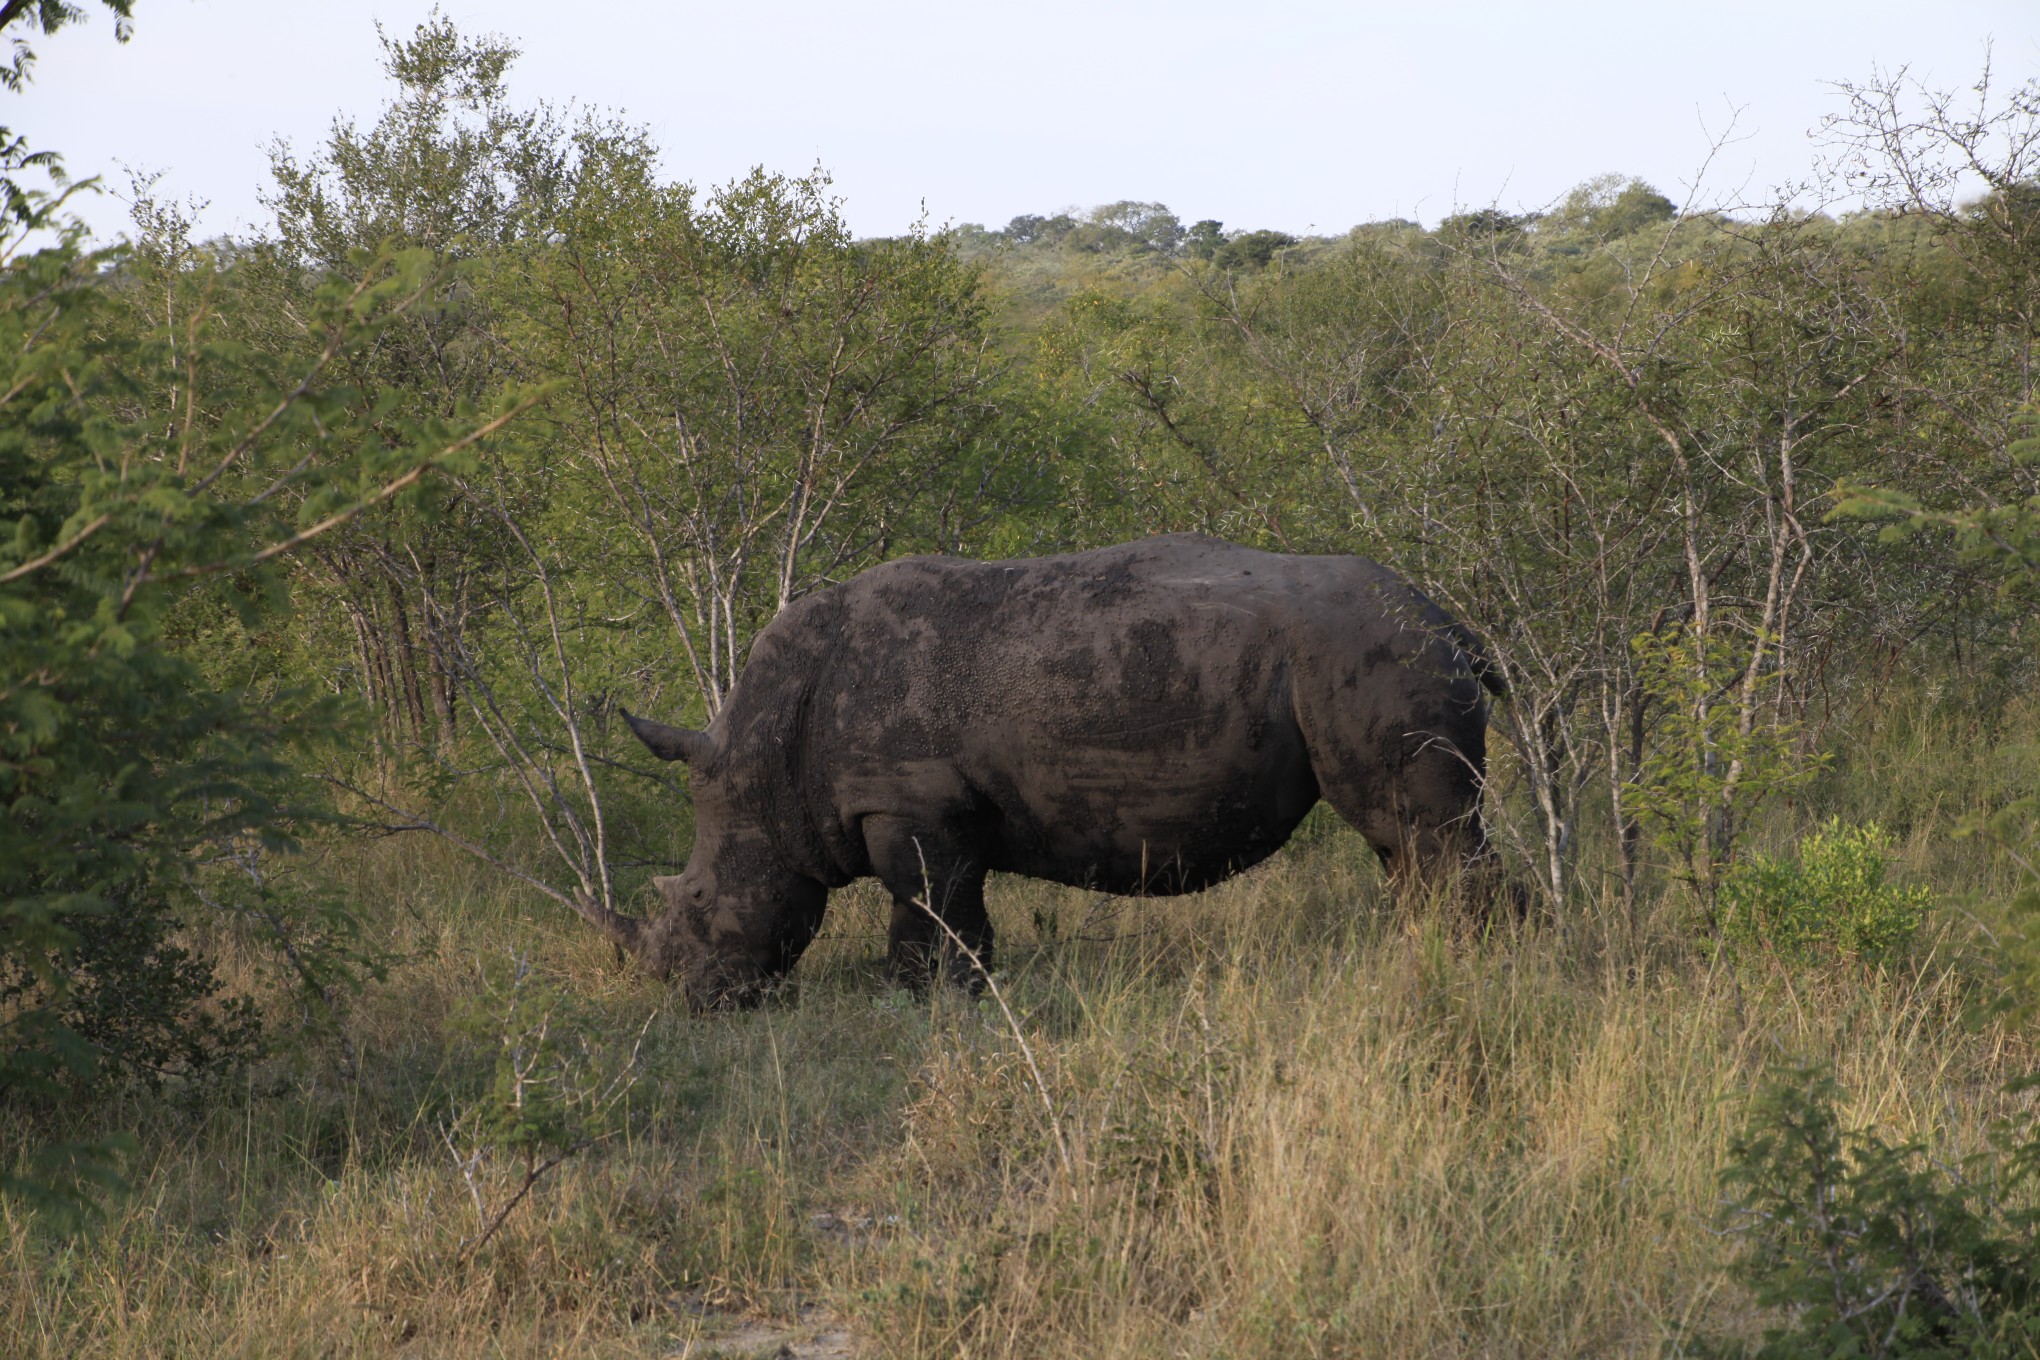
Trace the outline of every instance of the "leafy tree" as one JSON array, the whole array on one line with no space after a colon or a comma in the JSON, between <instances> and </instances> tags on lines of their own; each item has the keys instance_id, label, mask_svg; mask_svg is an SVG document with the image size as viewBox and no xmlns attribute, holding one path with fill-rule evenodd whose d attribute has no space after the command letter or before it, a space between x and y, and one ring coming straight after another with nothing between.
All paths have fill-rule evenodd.
<instances>
[{"instance_id":1,"label":"leafy tree","mask_svg":"<svg viewBox=\"0 0 2040 1360\"><path fill-rule=\"evenodd\" d=\"M1535 229L1541 239L1574 234L1592 243L1602 243L1663 226L1677 215L1677 206L1654 187L1641 180L1609 175L1586 181L1570 191L1555 209L1535 220Z\"/></svg>"},{"instance_id":2,"label":"leafy tree","mask_svg":"<svg viewBox=\"0 0 2040 1360\"><path fill-rule=\"evenodd\" d=\"M1225 243L1223 223L1215 219L1204 219L1192 224L1185 236L1183 246L1184 253L1194 258L1210 260Z\"/></svg>"},{"instance_id":3,"label":"leafy tree","mask_svg":"<svg viewBox=\"0 0 2040 1360\"><path fill-rule=\"evenodd\" d=\"M1856 535L1818 519L1819 483L1851 468L1904 467L1882 429L1876 375L1905 367L1901 345L1861 292L1868 263L1831 224L1786 213L1752 224L1669 214L1641 187L1598 182L1575 195L1582 214L1632 210L1658 229L1586 237L1494 213L1446 223L1438 232L1363 231L1297 269L1198 276L1192 297L1081 295L1043 341L1075 399L1113 415L1126 499L1149 527L1190 527L1376 555L1405 571L1482 634L1511 677L1515 698L1496 712L1510 748L1497 772L1524 781L1533 819L1518 845L1554 899L1567 893L1586 815L1607 816L1625 890L1633 903L1643 836L1635 794L1657 749L1685 734L1702 745L1680 757L1719 786L1706 827L1707 863L1723 865L1771 782L1727 750L1785 750L1797 662L1829 645L1843 614L1808 612L1807 600L1868 585ZM1685 727L1648 691L1633 640L1685 631L1727 688L1696 690Z\"/></svg>"},{"instance_id":4,"label":"leafy tree","mask_svg":"<svg viewBox=\"0 0 2040 1360\"><path fill-rule=\"evenodd\" d=\"M360 966L349 916L318 896L275 893L262 858L289 845L318 804L284 761L289 749L334 729L332 703L295 687L256 696L212 681L174 641L182 611L216 601L253 628L272 600L280 563L367 509L405 497L436 466L457 463L510 416L429 423L372 437L349 391L329 377L436 286L430 258L416 252L358 261L356 276L330 278L303 317L319 354L297 373L249 371L215 340L201 276L183 280L178 293L192 307L174 333L130 344L106 337L106 269L121 257L83 253L72 234L63 245L13 260L0 275L0 330L11 375L0 430L10 534L0 560L0 970L0 1101L44 1096L125 1071L150 1080L193 1072L243 1051L250 1033L245 1005L212 1013L213 973L174 933L196 910L269 938L301 982L321 996Z\"/></svg>"},{"instance_id":5,"label":"leafy tree","mask_svg":"<svg viewBox=\"0 0 2040 1360\"><path fill-rule=\"evenodd\" d=\"M372 138L336 139L326 163L334 194L298 193L304 222L404 222L403 213L374 207L375 175L350 188L353 163L441 164L454 187L478 175L511 188L469 194L513 217L542 196L515 164L564 165L540 214L510 222L492 207L451 238L462 259L453 292L375 355L367 375L386 410L425 409L478 376L433 356L471 354L477 372L552 377L558 394L486 470L445 479L439 506L363 521L320 562L333 576L299 586L312 603L339 597L369 633L347 591L374 571L386 571L425 638L460 731L434 753L434 778L401 792L337 769L332 776L392 828L441 834L599 923L622 909L647 870L672 866L672 798L652 817L647 796L677 791L615 719L619 705L714 712L734 685L754 632L799 596L900 552L1038 542L1028 508L1048 499L1040 473L1064 424L1008 376L987 324L991 301L951 234L857 241L822 175L754 174L706 194L660 179L655 148L641 131L590 118L574 129L566 162L546 160L544 124L497 111L505 50L429 25L409 42L388 44L392 74L413 81L448 69L486 96L474 119L514 134L490 143L409 85ZM522 793L530 817L470 825L438 791L474 777ZM362 671L381 669L381 656L364 648ZM443 345L431 328L460 321Z\"/></svg>"},{"instance_id":6,"label":"leafy tree","mask_svg":"<svg viewBox=\"0 0 2040 1360\"><path fill-rule=\"evenodd\" d=\"M0 85L12 92L21 92L32 78L36 55L27 34L31 28L47 36L85 18L85 10L64 0L8 0L0 6L0 32L8 35L9 57L0 67ZM51 205L38 189L22 181L22 171L33 169L44 173L62 189L66 182L59 156L51 150L31 151L26 138L0 125L0 209L14 229L43 221ZM114 16L116 41L125 42L131 37L133 0L100 0Z\"/></svg>"},{"instance_id":7,"label":"leafy tree","mask_svg":"<svg viewBox=\"0 0 2040 1360\"><path fill-rule=\"evenodd\" d=\"M1278 251L1297 244L1297 238L1281 231L1263 229L1231 235L1210 257L1213 265L1221 269L1265 268L1272 262Z\"/></svg>"},{"instance_id":8,"label":"leafy tree","mask_svg":"<svg viewBox=\"0 0 2040 1360\"><path fill-rule=\"evenodd\" d=\"M513 107L504 81L518 51L499 37L468 38L437 11L405 38L382 33L383 67L396 93L371 127L339 118L322 146L303 158L281 143L271 153L275 234L237 264L232 320L244 343L279 357L301 350L304 337L285 321L302 305L302 293L364 250L422 247L451 265L431 297L384 332L375 347L352 356L347 375L366 408L381 407L395 420L442 418L521 376L504 344L494 261L511 243L543 236L571 195L580 146L630 133L590 121L572 134L550 109ZM457 484L441 483L425 504L380 508L310 548L297 594L299 655L278 659L281 670L322 670L362 695L390 737L451 745L463 706L455 657L486 606L480 584L510 546L494 518L478 512Z\"/></svg>"},{"instance_id":9,"label":"leafy tree","mask_svg":"<svg viewBox=\"0 0 2040 1360\"><path fill-rule=\"evenodd\" d=\"M1535 216L1510 214L1491 207L1448 216L1440 222L1436 235L1443 241L1478 245L1482 248L1492 248L1515 243L1520 240L1525 230L1535 222Z\"/></svg>"},{"instance_id":10,"label":"leafy tree","mask_svg":"<svg viewBox=\"0 0 2040 1360\"><path fill-rule=\"evenodd\" d=\"M1033 214L1016 215L1009 222L1003 233L1015 244L1058 243L1077 227L1077 221L1065 212L1049 218Z\"/></svg>"},{"instance_id":11,"label":"leafy tree","mask_svg":"<svg viewBox=\"0 0 2040 1360\"><path fill-rule=\"evenodd\" d=\"M975 459L974 440L990 415L985 306L974 275L938 237L854 242L821 175L794 179L757 172L695 203L691 188L656 183L646 148L614 148L561 221L563 245L533 254L522 300L530 365L575 375L549 465L584 472L582 513L605 541L608 577L656 608L672 631L666 637L712 712L733 685L751 634L794 598L911 545L951 546L996 504L1004 478Z\"/></svg>"},{"instance_id":12,"label":"leafy tree","mask_svg":"<svg viewBox=\"0 0 2040 1360\"><path fill-rule=\"evenodd\" d=\"M1167 255L1174 252L1185 236L1184 230L1178 218L1161 203L1125 200L1095 207L1087 216L1087 224L1092 230L1082 238L1072 238L1078 248L1099 249L1122 248Z\"/></svg>"},{"instance_id":13,"label":"leafy tree","mask_svg":"<svg viewBox=\"0 0 2040 1360\"><path fill-rule=\"evenodd\" d=\"M325 814L290 755L342 729L334 702L299 684L252 691L246 679L209 672L190 645L196 630L217 627L254 637L278 601L285 564L366 512L411 500L435 469L472 465L476 449L520 408L502 401L486 416L465 404L445 418L403 419L364 404L344 375L444 285L428 252L358 254L328 270L302 298L295 363L250 352L221 333L222 260L179 239L176 251L88 251L54 196L33 194L0 263L0 514L7 527L0 544L0 1104L47 1103L125 1079L152 1085L202 1074L247 1054L256 1018L246 998L226 998L189 925L270 949L280 969L321 1006L370 963L349 913L321 892L279 891L270 860ZM109 1140L45 1147L34 1162L0 1168L4 1187L76 1209L111 1173ZM164 302L136 326L135 296ZM57 244L29 252L28 233L54 233Z\"/></svg>"},{"instance_id":14,"label":"leafy tree","mask_svg":"<svg viewBox=\"0 0 2040 1360\"><path fill-rule=\"evenodd\" d=\"M2001 502L1948 509L1930 509L1909 493L1888 488L1846 484L1838 490L1837 516L1886 521L1885 542L1897 543L1937 533L1951 533L1958 554L1995 574L2024 624L2022 642L2029 650L2040 642L2034 630L2035 605L2040 603L2040 488ZM2040 847L2040 789L1981 816L1968 819L1959 826L1961 834L1988 837L2013 857L2022 880L2010 903L2012 931L2005 942L2006 966L2012 983L2008 1004L2013 1013L2028 1017L2040 1013ZM2040 469L2040 412L2029 408L2013 427L2025 437L2012 440L2007 452L2018 469Z\"/></svg>"}]
</instances>

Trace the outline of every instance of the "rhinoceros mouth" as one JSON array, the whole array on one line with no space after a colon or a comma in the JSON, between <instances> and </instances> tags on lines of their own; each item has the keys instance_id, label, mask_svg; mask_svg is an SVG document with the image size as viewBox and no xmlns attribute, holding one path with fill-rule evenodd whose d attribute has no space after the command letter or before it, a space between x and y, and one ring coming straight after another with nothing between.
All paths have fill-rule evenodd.
<instances>
[{"instance_id":1,"label":"rhinoceros mouth","mask_svg":"<svg viewBox=\"0 0 2040 1360\"><path fill-rule=\"evenodd\" d=\"M747 1010L757 1007L786 985L785 973L744 957L703 949L676 963L667 976L677 987L689 1011L698 1014Z\"/></svg>"}]
</instances>

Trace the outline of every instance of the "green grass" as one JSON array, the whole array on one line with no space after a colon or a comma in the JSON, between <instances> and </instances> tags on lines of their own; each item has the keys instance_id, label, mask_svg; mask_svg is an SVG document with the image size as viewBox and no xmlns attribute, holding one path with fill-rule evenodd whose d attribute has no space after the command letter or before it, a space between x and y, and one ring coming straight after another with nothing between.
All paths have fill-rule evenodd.
<instances>
[{"instance_id":1,"label":"green grass","mask_svg":"<svg viewBox=\"0 0 2040 1360\"><path fill-rule=\"evenodd\" d=\"M1909 822L1893 813L1902 793L1831 781L1793 820L1859 806L1902 832L1905 874L1929 880L1943 904L1899 965L1796 970L1761 960L1731 969L1693 941L1675 895L1649 902L1638 938L1612 899L1484 935L1441 906L1386 901L1368 853L1343 829L1318 831L1265 867L1195 899L1108 902L1015 879L994 884L1002 988L1020 1018L1019 1037L992 1001L894 992L875 973L885 913L870 884L837 896L825 931L784 996L752 1014L693 1018L565 914L423 839L351 847L328 865L401 959L345 1016L352 1076L335 1044L273 1056L228 1089L119 1112L141 1134L134 1193L96 1236L60 1240L0 1206L0 1350L12 1356L447 1356L764 1354L827 1331L866 1355L1156 1357L1676 1354L1689 1331L1753 1335L1761 1320L1724 1272L1715 1175L1757 1076L1777 1060L1826 1058L1857 1103L1850 1116L1959 1152L2007 1105L2000 1083L2032 1061L2022 1036L1963 1023L1985 979L1972 918L2002 874L1977 847L1950 854L1939 828L1976 790L1950 789ZM589 1008L581 1023L617 1037L650 1022L626 1129L549 1176L490 1244L467 1256L477 1211L438 1130L482 1090L489 1057L451 1023L485 963L518 953ZM1867 768L1933 736L1909 728L1855 749ZM513 1171L491 1166L484 1189L500 1194Z\"/></svg>"}]
</instances>

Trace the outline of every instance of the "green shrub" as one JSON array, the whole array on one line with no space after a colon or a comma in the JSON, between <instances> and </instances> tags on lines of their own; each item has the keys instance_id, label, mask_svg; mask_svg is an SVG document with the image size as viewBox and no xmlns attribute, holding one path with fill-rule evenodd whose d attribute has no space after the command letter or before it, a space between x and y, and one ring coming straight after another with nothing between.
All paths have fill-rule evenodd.
<instances>
[{"instance_id":1,"label":"green shrub","mask_svg":"<svg viewBox=\"0 0 2040 1360\"><path fill-rule=\"evenodd\" d=\"M548 1173L620 1130L625 1103L641 1074L638 1058L650 1015L627 1051L597 1039L598 1024L579 1014L571 997L535 978L527 960L520 956L509 969L484 970L482 995L464 1007L456 1025L474 1041L495 1049L490 1089L441 1128L442 1137L470 1191L478 1217L477 1234L462 1245L469 1254L487 1243ZM512 1163L509 1185L491 1186L490 1154L501 1154Z\"/></svg>"},{"instance_id":2,"label":"green shrub","mask_svg":"<svg viewBox=\"0 0 2040 1360\"><path fill-rule=\"evenodd\" d=\"M1872 1129L1844 1133L1837 1113L1843 1092L1825 1072L1801 1069L1778 1074L1760 1092L1743 1131L1732 1142L1723 1182L1730 1194L1724 1229L1744 1247L1733 1268L1762 1306L1784 1310L1784 1321L1768 1328L1754 1353L1765 1360L1839 1360L1843 1357L2007 1357L2040 1354L2040 1217L2028 1192L2036 1146L2009 1140L1951 1166L1934 1159L1920 1142L1889 1143Z\"/></svg>"},{"instance_id":3,"label":"green shrub","mask_svg":"<svg viewBox=\"0 0 2040 1360\"><path fill-rule=\"evenodd\" d=\"M1927 888L1889 883L1886 878L1893 850L1890 837L1876 822L1850 828L1834 818L1802 840L1790 859L1757 855L1724 880L1720 900L1723 939L1735 950L1763 949L1794 962L1809 963L1836 956L1853 956L1877 962L1905 948L1920 928L1931 900Z\"/></svg>"},{"instance_id":4,"label":"green shrub","mask_svg":"<svg viewBox=\"0 0 2040 1360\"><path fill-rule=\"evenodd\" d=\"M462 408L456 420L399 421L344 381L345 370L446 282L429 251L363 253L312 290L296 351L264 359L230 339L216 301L223 260L202 250L155 262L128 248L92 253L47 202L26 227L58 234L54 246L25 254L0 232L0 1111L33 1115L100 1087L222 1075L254 1051L255 1007L218 977L205 935L238 933L318 1010L376 966L344 901L300 887L274 864L334 813L306 758L350 734L341 703L319 683L254 686L243 676L209 673L184 635L195 615L228 618L244 644L277 620L290 557L371 507L410 504L434 469L475 467L474 447L522 408L509 398L493 421ZM73 1213L114 1178L97 1137L47 1150L0 1149L0 1190ZM149 288L175 303L175 332L128 333L116 290Z\"/></svg>"}]
</instances>

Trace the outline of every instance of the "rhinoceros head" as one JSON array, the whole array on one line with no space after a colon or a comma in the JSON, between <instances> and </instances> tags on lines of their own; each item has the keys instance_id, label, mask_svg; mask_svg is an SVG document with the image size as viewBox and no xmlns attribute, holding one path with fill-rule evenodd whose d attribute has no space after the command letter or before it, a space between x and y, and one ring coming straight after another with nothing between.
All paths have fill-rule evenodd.
<instances>
[{"instance_id":1,"label":"rhinoceros head","mask_svg":"<svg viewBox=\"0 0 2040 1360\"><path fill-rule=\"evenodd\" d=\"M772 843L762 824L735 806L729 775L718 767L716 741L708 734L638 718L625 712L625 720L647 748L663 759L684 761L693 768L696 842L683 873L653 880L662 902L659 914L641 924L632 947L642 965L657 976L681 982L690 1005L701 1007L750 1004L758 999L766 985L790 969L819 927L828 891L823 884L794 870Z\"/></svg>"}]
</instances>

